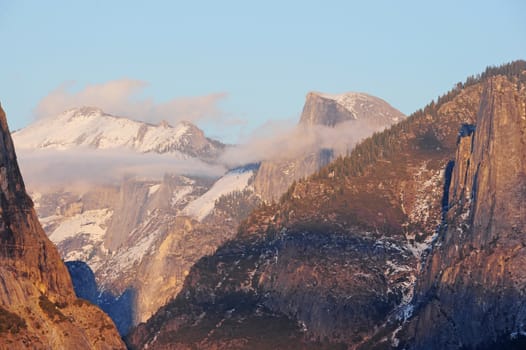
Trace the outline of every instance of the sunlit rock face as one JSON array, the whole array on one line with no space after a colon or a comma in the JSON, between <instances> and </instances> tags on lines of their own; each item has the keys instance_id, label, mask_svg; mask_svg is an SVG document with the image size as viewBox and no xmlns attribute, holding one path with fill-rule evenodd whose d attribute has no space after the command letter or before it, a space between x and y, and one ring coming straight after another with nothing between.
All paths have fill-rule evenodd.
<instances>
[{"instance_id":1,"label":"sunlit rock face","mask_svg":"<svg viewBox=\"0 0 526 350\"><path fill-rule=\"evenodd\" d=\"M479 78L456 88L402 122L358 145L350 156L334 161L317 174L290 187L278 204L263 207L253 213L241 226L237 237L223 245L211 256L203 258L192 268L178 297L161 309L147 322L138 326L126 340L131 348L180 349L196 347L224 349L239 348L345 348L358 349L395 348L436 349L487 346L494 349L520 339L522 329L523 247L521 238L524 234L524 123L525 117L524 82L526 62L518 62L497 70L489 70Z\"/></svg>"},{"instance_id":2,"label":"sunlit rock face","mask_svg":"<svg viewBox=\"0 0 526 350\"><path fill-rule=\"evenodd\" d=\"M42 162L46 171L36 172L30 184L35 207L45 231L66 262L84 261L95 276L95 282L74 275L75 289L84 291L93 287L88 283L95 283L98 295L92 300L113 318L121 334L126 334L130 327L149 318L156 310L175 296L182 287L185 272L204 254L211 254L217 246L235 234L238 225L259 202L252 185L254 175L258 167L254 164L229 171L217 160L224 150L224 145L205 136L202 130L188 122L181 122L172 127L165 122L155 125L111 115L95 107L82 107L68 110L58 115L39 120L15 133L13 138L17 148L23 151L22 165L34 172Z\"/></svg>"},{"instance_id":3,"label":"sunlit rock face","mask_svg":"<svg viewBox=\"0 0 526 350\"><path fill-rule=\"evenodd\" d=\"M419 349L470 348L499 347L522 336L526 322L526 309L524 289L526 278L524 267L526 260L525 240L526 226L526 95L524 86L497 76L485 84L475 128L461 129L449 193L449 204L444 226L430 255L418 284L418 312L410 324L409 338L413 339L413 348Z\"/></svg>"}]
</instances>

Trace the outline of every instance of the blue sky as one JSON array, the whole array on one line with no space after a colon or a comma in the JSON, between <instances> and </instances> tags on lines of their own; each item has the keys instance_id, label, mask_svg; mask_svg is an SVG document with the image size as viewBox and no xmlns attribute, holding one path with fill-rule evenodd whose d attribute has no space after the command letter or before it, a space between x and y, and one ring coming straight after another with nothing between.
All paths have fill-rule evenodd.
<instances>
[{"instance_id":1,"label":"blue sky","mask_svg":"<svg viewBox=\"0 0 526 350\"><path fill-rule=\"evenodd\" d=\"M192 119L210 135L228 142L238 142L257 132L257 128L269 121L297 121L307 92L313 90L334 93L361 91L381 97L406 114L410 114L470 75L481 72L486 66L526 58L526 2L521 0L479 1L259 1L16 1L0 0L0 42L2 47L0 77L0 100L7 113L11 129L18 129L30 123L36 115L54 110L47 107L79 94L89 86L98 91L95 101L105 98L98 88L115 81L127 82L125 95L119 103L108 104L116 114L132 110L121 105L129 99L136 111L172 111L165 106L181 106L175 119ZM188 109L202 110L185 118ZM151 121L156 119L150 115L142 118ZM77 96L69 101L83 101Z\"/></svg>"}]
</instances>

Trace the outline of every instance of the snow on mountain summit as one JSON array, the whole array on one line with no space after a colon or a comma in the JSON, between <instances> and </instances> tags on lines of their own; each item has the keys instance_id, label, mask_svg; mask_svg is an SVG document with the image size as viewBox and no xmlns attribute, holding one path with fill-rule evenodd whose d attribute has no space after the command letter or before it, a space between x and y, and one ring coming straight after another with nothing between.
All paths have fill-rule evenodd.
<instances>
[{"instance_id":1,"label":"snow on mountain summit","mask_svg":"<svg viewBox=\"0 0 526 350\"><path fill-rule=\"evenodd\" d=\"M322 125L333 126L341 122L349 120L366 120L374 124L380 125L385 127L403 119L404 115L385 101L377 97L365 93L357 92L349 92L338 94L331 94L319 92L308 92L306 102L300 123L314 125Z\"/></svg>"},{"instance_id":2,"label":"snow on mountain summit","mask_svg":"<svg viewBox=\"0 0 526 350\"><path fill-rule=\"evenodd\" d=\"M155 125L108 114L96 107L81 107L68 110L56 116L39 120L25 128L15 132L13 136L16 147L20 149L47 149L66 150L78 147L85 147L99 149L115 149L122 148L144 153L152 152L159 153L181 153L195 157L213 157L224 147L221 143L206 138L202 130L188 122L180 122L171 127L166 121L162 121L159 125Z\"/></svg>"}]
</instances>

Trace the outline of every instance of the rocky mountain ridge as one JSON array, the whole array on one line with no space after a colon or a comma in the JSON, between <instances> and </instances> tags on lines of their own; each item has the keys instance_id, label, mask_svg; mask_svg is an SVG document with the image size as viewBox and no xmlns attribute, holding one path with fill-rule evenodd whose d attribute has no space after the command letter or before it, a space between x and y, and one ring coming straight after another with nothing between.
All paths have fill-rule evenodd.
<instances>
[{"instance_id":1,"label":"rocky mountain ridge","mask_svg":"<svg viewBox=\"0 0 526 350\"><path fill-rule=\"evenodd\" d=\"M79 260L88 263L94 275L99 293L97 303L112 316L117 315L122 322L117 322L120 332L124 335L132 325L145 319L176 294L182 286L185 271L205 253L212 253L219 244L235 234L240 219L233 215L237 210L225 212L217 201L223 201L236 194L234 207L245 206L248 210L256 205L257 201L249 182L257 168L246 168L228 173L218 181L167 174L161 181L128 179L118 187L99 187L83 194L67 192L38 193L39 212L43 215L44 226L49 235L67 261ZM126 309L110 301L131 298Z\"/></svg>"},{"instance_id":2,"label":"rocky mountain ridge","mask_svg":"<svg viewBox=\"0 0 526 350\"><path fill-rule=\"evenodd\" d=\"M217 157L225 146L217 141L206 138L202 130L188 122L180 122L173 127L166 122L155 125L108 114L96 107L81 107L68 110L58 115L39 120L25 128L15 132L13 136L18 148L31 150L44 149L66 150L82 147L100 149L125 149L142 153L168 153L180 157L195 157L207 159L213 159Z\"/></svg>"},{"instance_id":3,"label":"rocky mountain ridge","mask_svg":"<svg viewBox=\"0 0 526 350\"><path fill-rule=\"evenodd\" d=\"M456 169L449 165L457 152L457 136L461 125L479 124L476 133L513 136L501 145L473 146L479 149L513 151L510 161L523 162L525 61L489 69L477 78L471 78L405 120L359 144L348 157L341 157L307 180L299 182L288 190L278 205L264 207L252 214L241 227L238 236L218 249L214 255L201 259L191 270L183 289L176 299L161 309L146 324L141 325L127 338L130 348L470 348L520 335L520 270L507 271L517 286L501 283L506 255L495 254L493 260L479 260L477 257L496 251L500 241L504 248L509 242L495 237L485 238L484 253L476 256L473 264L461 267L466 260L463 249L471 249L450 232L445 245L437 228L447 223L452 233L458 229L448 221L456 210L454 202L459 197L445 187L452 173L465 174L466 154ZM494 192L491 188L480 198L483 215L479 217L484 233L495 214L508 212L505 206L514 204L513 217L505 226L520 237L524 217L520 201L524 200L522 164L499 170L499 155L477 151L470 163L481 160L487 174L474 181L520 185L511 202L499 199L491 205ZM471 337L477 329L473 319L496 325L478 339ZM458 188L470 177L453 175L450 189ZM489 297L491 286L504 286L500 298ZM521 245L511 244L510 256L520 260ZM476 273L472 288L463 274ZM508 317L502 323L491 323L492 317ZM471 143L460 139L461 148ZM474 296L471 303L461 295ZM509 304L504 296L513 296Z\"/></svg>"},{"instance_id":4,"label":"rocky mountain ridge","mask_svg":"<svg viewBox=\"0 0 526 350\"><path fill-rule=\"evenodd\" d=\"M346 121L365 119L372 124L382 129L390 125L400 121L405 117L402 113L395 109L385 101L377 97L365 93L351 92L339 94L330 94L318 92L309 92L306 97L306 102L299 123L302 125L323 125L333 127Z\"/></svg>"},{"instance_id":5,"label":"rocky mountain ridge","mask_svg":"<svg viewBox=\"0 0 526 350\"><path fill-rule=\"evenodd\" d=\"M90 300L102 307L115 321L122 335L133 325L144 320L176 294L181 287L184 273L203 253L210 253L227 238L232 236L240 219L231 210L228 214L215 205L217 201L239 192L236 205L246 205L246 211L255 206L258 200L251 185L253 175L258 167L246 167L227 172L218 180L214 174L202 176L166 173L162 178L143 176L128 176L116 181L101 182L93 181L78 188L75 182L66 182L58 186L38 186L31 193L45 230L66 261L82 261L87 263L95 276L98 295ZM80 159L87 147L103 157L107 151L145 153L162 153L166 160L191 161L196 158L204 164L216 162L224 147L221 143L206 138L200 129L184 121L173 127L164 122L157 126L110 115L97 108L83 107L69 110L55 117L41 120L14 134L15 144L30 153L57 149L57 155L80 152ZM141 158L134 158L134 162L149 161ZM147 268L154 268L157 273L153 274ZM79 291L83 286L75 286Z\"/></svg>"},{"instance_id":6,"label":"rocky mountain ridge","mask_svg":"<svg viewBox=\"0 0 526 350\"><path fill-rule=\"evenodd\" d=\"M475 127L466 125L460 134L448 196L449 200L445 223L442 227L426 263L418 283L415 314L409 322L406 342L416 349L469 348L504 348L523 343L525 334L524 289L526 278L522 268L526 254L524 238L526 231L526 138L526 86L500 76L492 79L485 86Z\"/></svg>"}]
</instances>

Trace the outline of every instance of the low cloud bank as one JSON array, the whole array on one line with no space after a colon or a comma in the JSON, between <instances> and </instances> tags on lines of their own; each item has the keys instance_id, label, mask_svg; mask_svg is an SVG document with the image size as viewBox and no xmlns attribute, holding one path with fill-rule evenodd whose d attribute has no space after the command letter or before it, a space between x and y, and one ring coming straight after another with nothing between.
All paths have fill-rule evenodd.
<instances>
[{"instance_id":1,"label":"low cloud bank","mask_svg":"<svg viewBox=\"0 0 526 350\"><path fill-rule=\"evenodd\" d=\"M139 154L129 150L72 149L64 151L52 150L19 150L18 157L26 183L33 188L45 186L68 186L72 184L116 184L125 177L135 177L153 179L159 179L167 173L196 176L218 177L225 173L227 169L268 160L280 160L295 159L323 148L333 149L337 155L347 153L357 142L382 129L362 120L353 120L339 124L335 127L298 125L296 120L290 120L269 121L253 133L238 145L227 147L225 151L213 165L194 158L183 158L168 154ZM157 103L151 99L138 96L148 84L138 80L121 79L99 84L89 85L79 90L74 90L72 84L66 84L53 91L40 102L36 109L36 116L43 117L56 115L67 109L84 105L100 107L107 112L153 123L166 120L174 124L180 120L199 121L206 123L216 123L222 120L226 131L229 127L228 118L218 107L219 102L227 97L227 93L222 93L186 98L175 98L162 103Z\"/></svg>"},{"instance_id":2,"label":"low cloud bank","mask_svg":"<svg viewBox=\"0 0 526 350\"><path fill-rule=\"evenodd\" d=\"M334 150L336 154L344 154L361 140L383 129L369 125L368 121L354 120L339 124L333 128L321 125L315 126L294 125L289 122L275 122L267 124L252 135L246 143L228 148L221 158L221 162L230 167L267 160L279 160L294 159L323 148L329 148Z\"/></svg>"},{"instance_id":3,"label":"low cloud bank","mask_svg":"<svg viewBox=\"0 0 526 350\"><path fill-rule=\"evenodd\" d=\"M32 188L57 187L76 185L89 186L95 184L115 184L127 177L154 179L160 179L166 174L174 174L203 177L220 177L230 168L268 160L281 160L294 159L323 148L333 149L336 154L346 154L356 143L380 129L372 127L365 122L356 120L343 123L334 128L323 126L306 127L302 125L294 125L291 121L277 122L270 122L258 130L242 144L228 147L215 164L207 163L195 158L183 158L172 154L140 153L125 149L115 150L107 150L80 148L65 150L21 150L17 152L20 165L26 183Z\"/></svg>"},{"instance_id":4,"label":"low cloud bank","mask_svg":"<svg viewBox=\"0 0 526 350\"><path fill-rule=\"evenodd\" d=\"M166 173L193 176L218 177L225 173L226 169L223 165L212 165L194 158L182 159L170 154L157 154L153 153L141 154L126 150L110 150L77 149L64 151L52 150L22 150L17 153L21 170L26 183L31 189L55 187L68 187L72 185L85 186L92 184L118 184L123 178L130 177L153 179L161 179Z\"/></svg>"}]
</instances>

